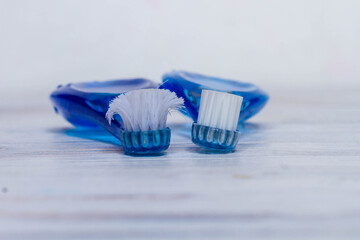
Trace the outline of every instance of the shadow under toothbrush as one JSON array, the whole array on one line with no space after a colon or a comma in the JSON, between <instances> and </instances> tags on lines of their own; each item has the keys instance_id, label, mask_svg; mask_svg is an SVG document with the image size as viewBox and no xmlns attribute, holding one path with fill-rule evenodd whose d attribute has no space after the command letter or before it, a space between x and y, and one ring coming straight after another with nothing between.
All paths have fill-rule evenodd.
<instances>
[{"instance_id":1,"label":"shadow under toothbrush","mask_svg":"<svg viewBox=\"0 0 360 240\"><path fill-rule=\"evenodd\" d=\"M86 139L92 140L100 142L112 144L116 146L121 146L121 142L107 131L101 128L82 128L76 127L78 128L67 128L53 129L51 130L52 132L64 134L68 136Z\"/></svg>"},{"instance_id":2,"label":"shadow under toothbrush","mask_svg":"<svg viewBox=\"0 0 360 240\"><path fill-rule=\"evenodd\" d=\"M119 152L121 149L121 153L131 157L139 158L141 157L145 158L150 157L157 157L166 155L166 152L153 153L141 154L137 154L133 155L124 153L124 152L121 146L121 142L115 137L107 131L101 128L82 128L76 127L78 128L66 128L52 129L49 131L56 133L64 134L68 136L85 139L87 139L99 142L107 143L119 147Z\"/></svg>"},{"instance_id":3,"label":"shadow under toothbrush","mask_svg":"<svg viewBox=\"0 0 360 240\"><path fill-rule=\"evenodd\" d=\"M203 154L214 155L219 155L230 154L234 152L235 151L223 151L214 149L206 148L198 146L193 146L195 147L190 147L186 149L189 150L191 152Z\"/></svg>"},{"instance_id":4,"label":"shadow under toothbrush","mask_svg":"<svg viewBox=\"0 0 360 240\"><path fill-rule=\"evenodd\" d=\"M202 154L213 155L224 155L231 154L236 152L243 151L248 148L250 147L254 147L258 144L256 143L238 143L236 149L232 151L224 151L216 149L212 149L198 146L194 144L195 145L186 149L190 152Z\"/></svg>"},{"instance_id":5,"label":"shadow under toothbrush","mask_svg":"<svg viewBox=\"0 0 360 240\"><path fill-rule=\"evenodd\" d=\"M158 153L154 153L138 154L131 154L123 153L126 155L130 157L139 158L155 157L164 156L168 154L165 152L156 152Z\"/></svg>"},{"instance_id":6,"label":"shadow under toothbrush","mask_svg":"<svg viewBox=\"0 0 360 240\"><path fill-rule=\"evenodd\" d=\"M64 128L52 129L49 131L53 132L67 135L68 136L96 141L111 144L115 146L120 147L121 153L124 153L121 146L121 142L115 137L107 131L101 128L78 128ZM253 123L241 123L238 127L242 137L251 135L259 132L266 128L265 124ZM186 138L191 140L191 123L177 123L175 124L169 124L169 126L172 130L172 135L179 135ZM234 152L226 152L210 149L203 148L198 146L194 144L192 147L187 148L188 151L203 154L211 154L215 155L220 154L230 154ZM137 158L142 157L155 157L167 155L165 151L160 153L156 153L143 155L126 155ZM235 151L241 150L243 146L247 146L250 144L245 144L240 142L237 147Z\"/></svg>"},{"instance_id":7,"label":"shadow under toothbrush","mask_svg":"<svg viewBox=\"0 0 360 240\"><path fill-rule=\"evenodd\" d=\"M187 148L188 151L201 154L216 155L221 155L234 153L234 152L243 150L251 145L255 143L248 143L246 139L252 135L260 132L266 129L266 124L252 123L245 122L247 123L242 123L238 125L238 130L241 134L240 140L235 150L231 151L223 151L223 150L207 148L198 146L194 144L193 146ZM173 124L169 126L173 129L174 134L177 134L191 140L191 128L192 124L188 123L186 124ZM241 139L245 140L245 142L242 142Z\"/></svg>"}]
</instances>

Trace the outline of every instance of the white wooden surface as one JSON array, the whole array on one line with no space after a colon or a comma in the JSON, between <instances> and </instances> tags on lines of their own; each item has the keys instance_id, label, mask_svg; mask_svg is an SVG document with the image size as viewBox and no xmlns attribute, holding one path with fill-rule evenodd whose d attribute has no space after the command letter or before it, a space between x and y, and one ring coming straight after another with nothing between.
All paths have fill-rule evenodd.
<instances>
[{"instance_id":1,"label":"white wooden surface","mask_svg":"<svg viewBox=\"0 0 360 240\"><path fill-rule=\"evenodd\" d=\"M262 113L241 128L243 135L235 153L222 155L204 152L190 142L190 121L182 118L172 118L173 139L171 147L164 155L153 157L137 157L125 156L113 137L102 131L90 132L74 129L52 111L45 96L41 104L11 106L7 103L0 106L0 239L343 239L360 239L360 119L358 90L333 91L297 89L285 95L286 91L270 92L272 99Z\"/></svg>"}]
</instances>

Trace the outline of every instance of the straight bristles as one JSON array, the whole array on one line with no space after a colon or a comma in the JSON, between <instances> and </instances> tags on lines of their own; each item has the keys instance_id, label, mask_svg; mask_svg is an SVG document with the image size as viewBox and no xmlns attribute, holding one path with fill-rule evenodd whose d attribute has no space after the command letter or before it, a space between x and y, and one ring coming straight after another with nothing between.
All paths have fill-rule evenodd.
<instances>
[{"instance_id":1,"label":"straight bristles","mask_svg":"<svg viewBox=\"0 0 360 240\"><path fill-rule=\"evenodd\" d=\"M199 113L197 123L201 125L222 129L224 129L232 131L236 131L240 114L243 98L240 96L223 92L219 92L210 90L202 90L201 97Z\"/></svg>"},{"instance_id":2,"label":"straight bristles","mask_svg":"<svg viewBox=\"0 0 360 240\"><path fill-rule=\"evenodd\" d=\"M184 102L183 98L178 98L175 93L164 89L142 89L128 92L120 95L110 103L106 116L106 117L110 125L115 114L119 114L122 120L125 131L145 131L162 129L166 127L167 116L170 110L177 110L182 108Z\"/></svg>"}]
</instances>

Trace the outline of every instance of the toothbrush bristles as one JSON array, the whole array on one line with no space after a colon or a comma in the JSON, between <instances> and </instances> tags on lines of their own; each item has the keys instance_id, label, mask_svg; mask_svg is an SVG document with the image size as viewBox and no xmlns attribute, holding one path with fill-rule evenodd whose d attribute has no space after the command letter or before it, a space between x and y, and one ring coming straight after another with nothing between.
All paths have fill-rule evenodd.
<instances>
[{"instance_id":1,"label":"toothbrush bristles","mask_svg":"<svg viewBox=\"0 0 360 240\"><path fill-rule=\"evenodd\" d=\"M199 113L197 123L201 125L233 131L237 131L236 130L238 123L243 98L240 96L223 92L219 92L210 90L202 90L200 105Z\"/></svg>"},{"instance_id":2,"label":"toothbrush bristles","mask_svg":"<svg viewBox=\"0 0 360 240\"><path fill-rule=\"evenodd\" d=\"M106 114L106 117L110 125L115 114L119 114L123 122L124 130L127 131L141 131L156 130L166 128L167 116L170 110L180 110L183 106L184 101L183 98L178 98L175 93L165 89L142 89L128 92L120 95L112 101Z\"/></svg>"}]
</instances>

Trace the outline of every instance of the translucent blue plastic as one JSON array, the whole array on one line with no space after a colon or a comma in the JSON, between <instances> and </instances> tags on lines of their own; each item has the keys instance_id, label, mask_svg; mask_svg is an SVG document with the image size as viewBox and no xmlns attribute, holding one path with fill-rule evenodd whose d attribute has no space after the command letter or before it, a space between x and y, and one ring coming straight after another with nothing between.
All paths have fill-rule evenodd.
<instances>
[{"instance_id":1,"label":"translucent blue plastic","mask_svg":"<svg viewBox=\"0 0 360 240\"><path fill-rule=\"evenodd\" d=\"M193 123L192 128L192 141L199 146L220 151L226 152L230 152L235 149L239 139L240 132L236 131L233 131L206 126L195 123Z\"/></svg>"},{"instance_id":2,"label":"translucent blue plastic","mask_svg":"<svg viewBox=\"0 0 360 240\"><path fill-rule=\"evenodd\" d=\"M75 126L80 127L91 127L93 128L102 127L119 139L122 131L123 131L122 121L119 115L114 116L115 119L110 126L105 117L110 101L119 95L119 94L138 89L153 88L157 88L158 84L152 81L145 79L130 79L128 80L118 80L98 82L91 82L61 85L53 92L51 93L50 98L53 104L55 112L61 114L64 118Z\"/></svg>"},{"instance_id":3,"label":"translucent blue plastic","mask_svg":"<svg viewBox=\"0 0 360 240\"><path fill-rule=\"evenodd\" d=\"M207 89L232 93L244 97L239 120L239 124L253 116L263 108L269 98L267 94L258 87L253 84L218 78L182 71L173 71L163 76L163 83L160 88L168 89L175 92L178 97L183 97L186 110L183 111L184 114L191 117L196 123L198 116L201 93L202 89Z\"/></svg>"},{"instance_id":4,"label":"translucent blue plastic","mask_svg":"<svg viewBox=\"0 0 360 240\"><path fill-rule=\"evenodd\" d=\"M170 144L171 132L169 128L157 130L141 131L137 132L131 131L125 131L120 134L120 138L125 153L130 155L149 154L162 152L168 148Z\"/></svg>"},{"instance_id":5,"label":"translucent blue plastic","mask_svg":"<svg viewBox=\"0 0 360 240\"><path fill-rule=\"evenodd\" d=\"M110 126L105 117L110 101L122 93L137 89L154 88L158 88L159 84L146 79L138 78L140 79L116 80L110 81L78 83L74 84L60 85L50 96L55 112L61 114L64 118L75 126L84 128L95 128L102 127L108 131L122 142L127 141L131 135L134 141L141 139L145 139L135 151L136 145L130 145L124 148L125 152L131 154L137 151L139 153L151 153L163 151L168 148L169 142L165 141L155 142L154 137L161 136L169 136L168 141L170 141L170 130L155 132L134 133L124 132L122 120L118 114L114 116L114 120ZM196 123L199 108L201 89L207 89L230 92L237 95L241 95L244 99L240 117L239 123L249 118L261 110L268 99L268 95L253 84L239 82L217 78L181 71L174 71L163 76L163 83L161 87L176 92L177 95L184 98L186 110L184 110L184 114L192 117ZM201 141L198 143L210 147L215 147L214 143ZM195 137L194 142L198 141Z\"/></svg>"}]
</instances>

